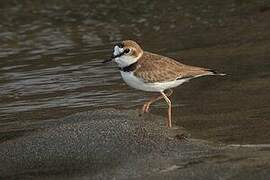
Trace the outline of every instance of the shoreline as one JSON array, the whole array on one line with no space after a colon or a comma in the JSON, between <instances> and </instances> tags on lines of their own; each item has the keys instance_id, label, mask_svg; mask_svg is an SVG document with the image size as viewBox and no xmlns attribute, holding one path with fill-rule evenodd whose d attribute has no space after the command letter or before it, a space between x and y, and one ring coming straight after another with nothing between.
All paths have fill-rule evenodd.
<instances>
[{"instance_id":1,"label":"shoreline","mask_svg":"<svg viewBox=\"0 0 270 180\"><path fill-rule=\"evenodd\" d=\"M48 123L45 129L34 131L24 136L5 141L0 144L0 177L4 178L31 179L76 179L80 178L103 179L123 179L127 178L140 179L162 179L166 178L175 179L212 179L231 177L235 179L266 179L270 174L270 152L268 147L247 148L216 144L206 141L192 138L184 128L177 128L169 129L164 126L164 118L159 116L149 114L139 117L137 111L131 110L101 109L103 110L91 111L77 113L55 121Z\"/></svg>"}]
</instances>

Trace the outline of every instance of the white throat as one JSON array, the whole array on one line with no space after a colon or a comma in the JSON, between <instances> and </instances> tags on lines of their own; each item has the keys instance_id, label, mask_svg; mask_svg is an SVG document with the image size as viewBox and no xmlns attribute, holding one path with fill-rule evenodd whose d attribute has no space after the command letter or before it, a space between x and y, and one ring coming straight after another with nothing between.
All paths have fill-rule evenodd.
<instances>
[{"instance_id":1,"label":"white throat","mask_svg":"<svg viewBox=\"0 0 270 180\"><path fill-rule=\"evenodd\" d=\"M119 65L118 66L122 68L130 65L134 63L139 59L137 58L135 58L131 56L125 55L122 56L118 58L115 58L115 62Z\"/></svg>"},{"instance_id":2,"label":"white throat","mask_svg":"<svg viewBox=\"0 0 270 180\"><path fill-rule=\"evenodd\" d=\"M138 57L134 58L133 56L127 55L126 56L125 54L117 58L115 58L115 62L119 65L118 66L122 68L130 65L134 63L140 58L142 54L141 53ZM117 55L123 52L125 50L122 48L118 48L120 47L116 46L115 45L113 54L116 55Z\"/></svg>"}]
</instances>

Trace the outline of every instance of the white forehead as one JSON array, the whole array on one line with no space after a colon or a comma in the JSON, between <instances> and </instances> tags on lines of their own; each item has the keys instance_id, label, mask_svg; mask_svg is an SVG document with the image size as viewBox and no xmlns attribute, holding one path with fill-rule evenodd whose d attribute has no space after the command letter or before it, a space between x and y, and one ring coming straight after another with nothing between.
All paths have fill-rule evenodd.
<instances>
[{"instance_id":1,"label":"white forehead","mask_svg":"<svg viewBox=\"0 0 270 180\"><path fill-rule=\"evenodd\" d=\"M123 48L119 48L117 45L114 47L114 51L113 54L116 55L117 55L123 52L125 50Z\"/></svg>"}]
</instances>

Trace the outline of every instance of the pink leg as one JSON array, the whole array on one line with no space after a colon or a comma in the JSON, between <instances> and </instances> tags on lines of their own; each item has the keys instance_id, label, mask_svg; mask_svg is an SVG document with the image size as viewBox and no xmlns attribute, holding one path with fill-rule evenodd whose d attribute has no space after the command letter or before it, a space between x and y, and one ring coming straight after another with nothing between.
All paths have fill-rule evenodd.
<instances>
[{"instance_id":1,"label":"pink leg","mask_svg":"<svg viewBox=\"0 0 270 180\"><path fill-rule=\"evenodd\" d=\"M161 92L162 95L166 101L169 107L168 108L168 114L167 125L170 129L172 127L171 112L171 102L169 98L168 98L164 92Z\"/></svg>"},{"instance_id":2,"label":"pink leg","mask_svg":"<svg viewBox=\"0 0 270 180\"><path fill-rule=\"evenodd\" d=\"M150 105L155 102L165 97L162 96L164 95L158 95L160 96L156 96L152 98L143 105L142 109L142 113L150 112L149 111ZM168 93L167 91L166 95L168 98L173 92L173 90L169 89L168 88Z\"/></svg>"}]
</instances>

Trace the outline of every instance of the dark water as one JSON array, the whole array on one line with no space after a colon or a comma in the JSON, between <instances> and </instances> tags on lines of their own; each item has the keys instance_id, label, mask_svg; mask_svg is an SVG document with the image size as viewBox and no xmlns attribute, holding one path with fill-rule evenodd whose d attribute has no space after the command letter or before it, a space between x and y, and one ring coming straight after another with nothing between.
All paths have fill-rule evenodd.
<instances>
[{"instance_id":1,"label":"dark water","mask_svg":"<svg viewBox=\"0 0 270 180\"><path fill-rule=\"evenodd\" d=\"M173 98L173 118L174 124L183 126L191 132L194 137L229 143L270 143L270 94L270 20L270 1L204 1L192 2L187 0L181 1L110 1L88 1L84 0L76 1L27 1L21 2L15 1L0 1L0 133L1 141L18 135L33 128L42 128L42 123L54 118L59 118L77 112L108 107L132 109L138 108L151 94L133 90L123 83L115 65L101 65L101 61L111 55L113 43L125 39L132 39L138 41L144 49L175 58L184 63L194 65L212 68L229 74L225 77L206 77L194 80L176 89ZM152 112L165 116L166 112L166 105L163 101L152 107Z\"/></svg>"}]
</instances>

